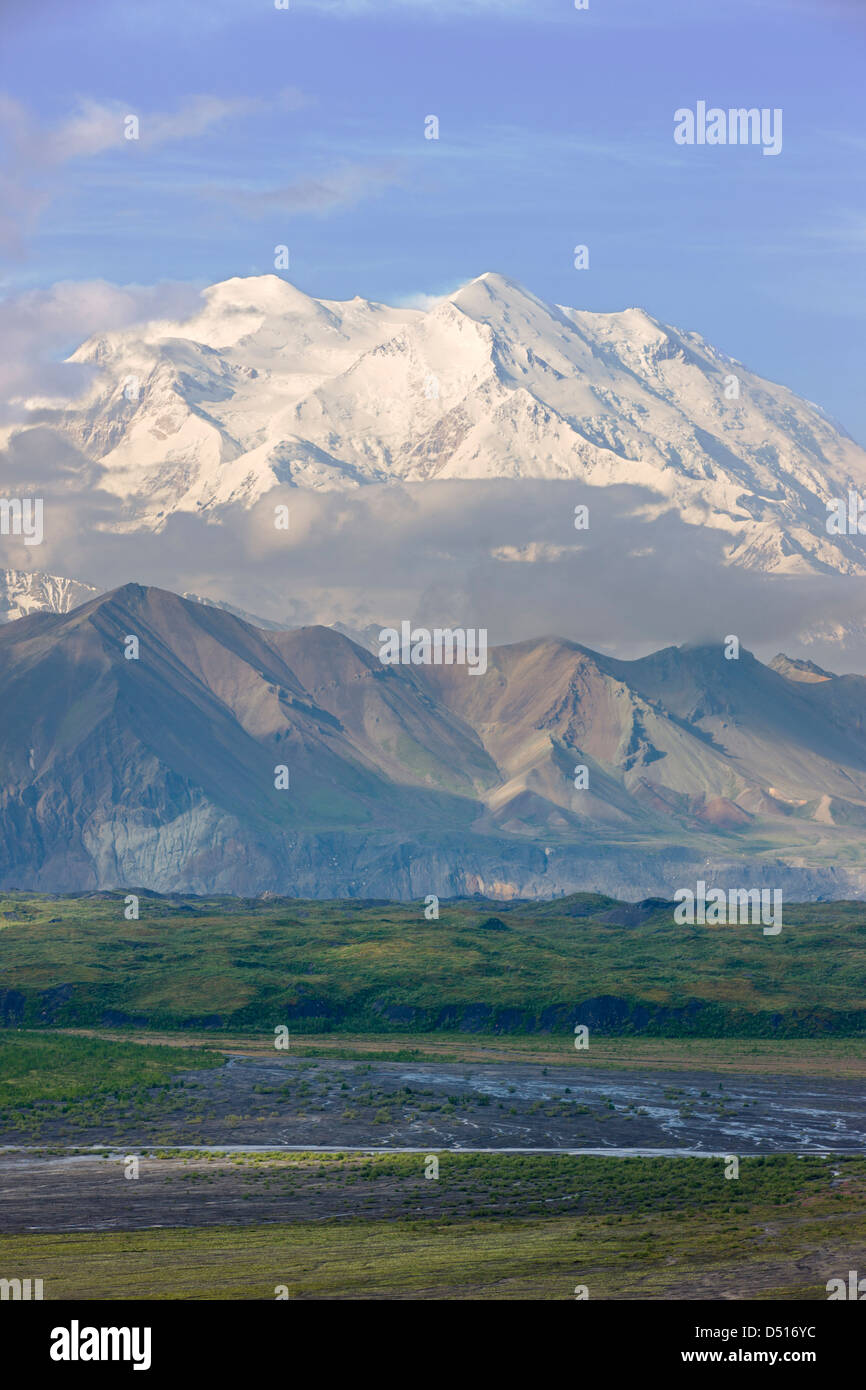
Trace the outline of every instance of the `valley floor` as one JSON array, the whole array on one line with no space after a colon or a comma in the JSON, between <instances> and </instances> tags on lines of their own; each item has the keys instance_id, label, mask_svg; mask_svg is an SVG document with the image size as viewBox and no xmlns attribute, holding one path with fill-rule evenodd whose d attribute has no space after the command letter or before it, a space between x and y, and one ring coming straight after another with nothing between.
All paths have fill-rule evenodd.
<instances>
[{"instance_id":1,"label":"valley floor","mask_svg":"<svg viewBox=\"0 0 866 1390\"><path fill-rule=\"evenodd\" d=\"M42 1277L47 1299L380 1299L573 1299L579 1285L594 1299L827 1299L826 1282L863 1266L866 1253L866 1160L785 1159L746 1160L733 1182L717 1160L442 1155L438 1178L426 1178L424 1156L172 1155L142 1159L140 1178L125 1180L121 1164L42 1160L42 1180L35 1182L28 1212L44 1229L0 1237L0 1267L6 1277ZM124 1211L134 1229L105 1230Z\"/></svg>"},{"instance_id":2,"label":"valley floor","mask_svg":"<svg viewBox=\"0 0 866 1390\"><path fill-rule=\"evenodd\" d=\"M182 1043L14 1030L0 1037L0 1278L43 1279L46 1299L573 1299L584 1285L592 1299L827 1299L826 1281L866 1267L866 1096L859 1076L863 1040L781 1042L610 1039L588 1061L565 1039L401 1039L397 1048L375 1038L292 1039L293 1051L278 1053L264 1035Z\"/></svg>"},{"instance_id":3,"label":"valley floor","mask_svg":"<svg viewBox=\"0 0 866 1390\"><path fill-rule=\"evenodd\" d=\"M866 1150L866 1095L861 1081L763 1075L725 1076L709 1071L604 1070L579 1061L553 1068L536 1064L357 1061L303 1058L271 1051L271 1056L227 1056L221 1065L176 1074L171 1084L149 1088L126 1110L112 1094L80 1098L73 1105L41 1100L20 1111L0 1113L0 1143L122 1148L159 1145L229 1145L300 1148L468 1149L710 1153L859 1152Z\"/></svg>"}]
</instances>

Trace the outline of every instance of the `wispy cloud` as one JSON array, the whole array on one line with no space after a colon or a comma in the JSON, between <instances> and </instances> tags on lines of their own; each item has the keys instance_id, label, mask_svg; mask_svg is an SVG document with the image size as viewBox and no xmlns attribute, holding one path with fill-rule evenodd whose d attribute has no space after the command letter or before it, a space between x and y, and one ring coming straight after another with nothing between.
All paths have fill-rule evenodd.
<instances>
[{"instance_id":1,"label":"wispy cloud","mask_svg":"<svg viewBox=\"0 0 866 1390\"><path fill-rule=\"evenodd\" d=\"M581 23L591 28L641 29L730 24L750 20L773 20L788 17L793 13L804 19L854 19L863 17L862 0L728 0L722 5L701 5L692 0L667 0L662 4L639 0L590 0L589 6L578 11L572 0L292 0L292 6L299 12L314 12L334 17L355 18L416 15L425 21L488 18L492 21L520 20L540 24L566 24ZM224 16L234 13L229 0Z\"/></svg>"},{"instance_id":2,"label":"wispy cloud","mask_svg":"<svg viewBox=\"0 0 866 1390\"><path fill-rule=\"evenodd\" d=\"M840 209L835 214L827 216L822 222L801 228L800 237L806 241L814 243L823 250L832 249L843 252L866 253L866 213L858 209Z\"/></svg>"},{"instance_id":3,"label":"wispy cloud","mask_svg":"<svg viewBox=\"0 0 866 1390\"><path fill-rule=\"evenodd\" d=\"M286 111L300 108L306 99L296 88L287 88L270 102L260 98L226 98L204 94L189 97L173 111L145 111L123 101L85 98L66 117L51 126L40 123L22 103L5 94L0 94L0 249L19 257L23 252L27 235L34 230L42 213L55 196L53 183L62 167L134 145L146 151L174 142L200 138L223 123L274 108ZM128 137L130 117L135 117L134 140Z\"/></svg>"},{"instance_id":4,"label":"wispy cloud","mask_svg":"<svg viewBox=\"0 0 866 1390\"><path fill-rule=\"evenodd\" d=\"M48 289L30 290L0 299L0 340L4 344L0 365L0 424L28 419L27 399L59 399L72 397L87 384L91 369L64 362L62 358L92 333L104 333L161 318L182 318L194 312L200 302L200 291L188 284L168 283L151 286L131 285L119 286L100 280L81 282L61 282Z\"/></svg>"},{"instance_id":5,"label":"wispy cloud","mask_svg":"<svg viewBox=\"0 0 866 1390\"><path fill-rule=\"evenodd\" d=\"M125 123L130 115L135 116L139 124L139 143L145 147L155 147L169 142L199 137L225 120L263 110L268 104L258 98L224 98L207 94L191 96L172 112L144 112L136 104L83 98L75 110L53 126L41 125L22 104L7 95L0 94L0 140L5 147L7 161L47 167L97 155L109 150L122 148L126 140ZM279 104L283 109L292 109L304 103L302 93L288 88L280 97Z\"/></svg>"},{"instance_id":6,"label":"wispy cloud","mask_svg":"<svg viewBox=\"0 0 866 1390\"><path fill-rule=\"evenodd\" d=\"M329 172L301 177L291 182L270 188L241 190L235 187L212 187L204 191L210 196L230 200L250 216L263 216L273 211L295 214L325 214L339 207L353 206L362 200L400 182L400 166L396 163L373 165L360 163L344 165Z\"/></svg>"},{"instance_id":7,"label":"wispy cloud","mask_svg":"<svg viewBox=\"0 0 866 1390\"><path fill-rule=\"evenodd\" d=\"M389 12L418 13L426 16L433 15L453 16L490 15L501 17L520 16L535 13L540 15L551 14L560 7L548 0L316 0L315 9L321 12L339 15L380 14ZM310 8L303 0L297 0L299 9Z\"/></svg>"},{"instance_id":8,"label":"wispy cloud","mask_svg":"<svg viewBox=\"0 0 866 1390\"><path fill-rule=\"evenodd\" d=\"M431 293L420 291L398 296L395 301L396 306L403 308L418 309L425 311L435 308L438 304L461 288L461 282L456 282L447 289L443 290L439 293Z\"/></svg>"}]
</instances>

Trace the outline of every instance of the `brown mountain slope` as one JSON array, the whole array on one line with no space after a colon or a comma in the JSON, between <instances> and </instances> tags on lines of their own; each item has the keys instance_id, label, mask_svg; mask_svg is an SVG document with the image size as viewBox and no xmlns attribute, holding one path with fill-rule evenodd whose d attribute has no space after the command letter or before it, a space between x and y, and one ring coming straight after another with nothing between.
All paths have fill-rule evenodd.
<instances>
[{"instance_id":1,"label":"brown mountain slope","mask_svg":"<svg viewBox=\"0 0 866 1390\"><path fill-rule=\"evenodd\" d=\"M552 636L491 650L485 675L469 675L464 667L390 667L340 633L318 627L282 632L260 630L227 612L132 583L63 615L38 614L0 628L0 885L65 891L135 885L166 891L401 896L479 891L528 896L591 888L634 897L669 894L674 886L717 865L767 863L802 895L866 891L866 858L860 845L866 817L866 680L852 676L795 682L744 654L728 663L719 648L670 649L636 662L618 662ZM275 769L288 768L289 788L275 787ZM129 637L139 640L138 659L123 655Z\"/></svg>"}]
</instances>

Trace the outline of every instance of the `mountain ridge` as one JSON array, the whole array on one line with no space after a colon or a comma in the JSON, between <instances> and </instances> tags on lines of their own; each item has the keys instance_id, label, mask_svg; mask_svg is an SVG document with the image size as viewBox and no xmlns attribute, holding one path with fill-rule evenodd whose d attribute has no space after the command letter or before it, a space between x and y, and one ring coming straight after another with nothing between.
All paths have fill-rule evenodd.
<instances>
[{"instance_id":1,"label":"mountain ridge","mask_svg":"<svg viewBox=\"0 0 866 1390\"><path fill-rule=\"evenodd\" d=\"M97 368L96 380L78 403L54 416L53 427L102 470L103 487L123 504L126 526L159 528L173 512L215 513L252 504L276 488L340 492L396 482L571 479L593 486L623 484L648 491L655 514L673 507L686 525L710 527L721 535L730 564L771 573L866 574L862 548L853 537L826 532L826 502L856 489L866 494L866 453L823 410L755 374L692 331L676 329L637 307L605 314L549 304L500 274L487 271L424 310L383 305L357 297L346 301L316 299L274 275L227 280L204 290L201 308L184 321L160 320L88 339L69 360Z\"/></svg>"},{"instance_id":2,"label":"mountain ridge","mask_svg":"<svg viewBox=\"0 0 866 1390\"><path fill-rule=\"evenodd\" d=\"M584 890L670 898L678 882L757 874L802 896L866 895L866 869L859 846L866 821L866 678L795 682L747 654L727 662L720 647L675 648L627 663L550 636L489 649L487 673L472 677L460 666L389 666L342 633L319 625L287 631L258 628L225 610L132 582L64 614L36 615L0 627L0 753L7 771L0 797L0 885L50 891L103 890L135 883L155 890L371 897L456 896L543 897ZM130 635L138 638L138 659L124 657ZM286 791L274 784L280 766L289 773ZM576 768L585 767L589 783L577 789Z\"/></svg>"}]
</instances>

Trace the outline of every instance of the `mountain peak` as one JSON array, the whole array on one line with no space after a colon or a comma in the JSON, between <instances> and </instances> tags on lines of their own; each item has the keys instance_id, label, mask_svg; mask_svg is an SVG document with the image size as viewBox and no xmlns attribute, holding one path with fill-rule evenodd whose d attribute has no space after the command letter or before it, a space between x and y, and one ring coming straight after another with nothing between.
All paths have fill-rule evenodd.
<instances>
[{"instance_id":1,"label":"mountain peak","mask_svg":"<svg viewBox=\"0 0 866 1390\"><path fill-rule=\"evenodd\" d=\"M472 279L466 284L485 284L493 292L502 293L510 291L525 294L529 292L518 282L497 271L489 270Z\"/></svg>"},{"instance_id":2,"label":"mountain peak","mask_svg":"<svg viewBox=\"0 0 866 1390\"><path fill-rule=\"evenodd\" d=\"M471 312L477 312L492 303L509 306L533 306L550 314L557 314L557 308L534 295L518 282L496 271L487 271L467 282L446 299Z\"/></svg>"},{"instance_id":3,"label":"mountain peak","mask_svg":"<svg viewBox=\"0 0 866 1390\"><path fill-rule=\"evenodd\" d=\"M810 405L737 363L735 383L728 379L730 359L692 332L679 331L637 307L609 313L583 311L543 300L501 272L489 268L426 310L353 300L313 298L276 274L229 278L204 291L200 309L184 323L162 321L92 338L85 356L106 367L87 398L56 422L90 461L98 463L135 522L159 528L177 510L201 515L224 506L250 506L278 484L325 492L391 482L532 480L643 487L688 524L712 526L730 564L770 573L865 573L863 551L847 536L830 535L821 523L827 498L866 490L866 453ZM119 389L126 378L141 385L136 398Z\"/></svg>"},{"instance_id":4,"label":"mountain peak","mask_svg":"<svg viewBox=\"0 0 866 1390\"><path fill-rule=\"evenodd\" d=\"M866 820L866 765L862 681L825 685L789 683L756 661L725 663L720 648L674 648L634 662L612 661L574 643L545 638L492 649L490 671L475 681L460 664L383 668L377 657L331 629L314 624L291 632L262 632L227 613L143 584L130 582L65 616L23 618L0 631L0 753L5 771L4 814L16 833L0 837L0 885L54 891L141 883L158 891L299 893L333 897L375 887L374 896L417 898L424 886L460 897L480 881L505 883L515 896L549 896L594 882L601 889L634 882L633 896L670 895L670 872L698 878L709 858L750 875L773 846L773 873L823 892L826 885L866 893L864 870L836 868L851 863ZM575 799L572 770L579 761L591 769L591 785ZM291 769L291 797L276 795L275 773ZM127 660L128 633L140 638L140 650Z\"/></svg>"},{"instance_id":5,"label":"mountain peak","mask_svg":"<svg viewBox=\"0 0 866 1390\"><path fill-rule=\"evenodd\" d=\"M783 653L779 653L769 664L772 669L790 680L810 683L827 681L835 679L834 675L826 671L810 660L790 657Z\"/></svg>"},{"instance_id":6,"label":"mountain peak","mask_svg":"<svg viewBox=\"0 0 866 1390\"><path fill-rule=\"evenodd\" d=\"M290 282L273 273L249 277L234 277L214 284L204 291L203 297L208 307L229 313L255 312L267 316L301 315L326 317L328 312L318 300L308 295Z\"/></svg>"}]
</instances>

